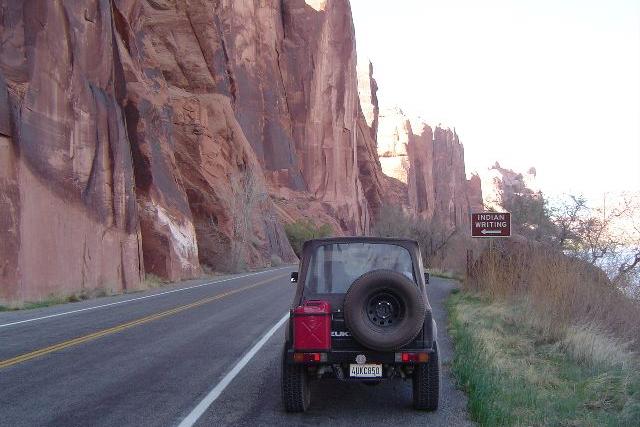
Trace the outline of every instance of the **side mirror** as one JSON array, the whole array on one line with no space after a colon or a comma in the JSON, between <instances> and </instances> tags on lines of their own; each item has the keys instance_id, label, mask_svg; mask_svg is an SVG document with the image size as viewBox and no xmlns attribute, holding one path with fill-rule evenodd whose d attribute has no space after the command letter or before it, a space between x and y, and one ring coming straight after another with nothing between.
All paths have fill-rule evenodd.
<instances>
[{"instance_id":1,"label":"side mirror","mask_svg":"<svg viewBox=\"0 0 640 427\"><path fill-rule=\"evenodd\" d=\"M429 272L425 272L424 275L425 284L429 284L430 278L430 276Z\"/></svg>"},{"instance_id":2,"label":"side mirror","mask_svg":"<svg viewBox=\"0 0 640 427\"><path fill-rule=\"evenodd\" d=\"M291 283L297 283L298 281L298 272L293 272L291 273L291 277L290 279Z\"/></svg>"}]
</instances>

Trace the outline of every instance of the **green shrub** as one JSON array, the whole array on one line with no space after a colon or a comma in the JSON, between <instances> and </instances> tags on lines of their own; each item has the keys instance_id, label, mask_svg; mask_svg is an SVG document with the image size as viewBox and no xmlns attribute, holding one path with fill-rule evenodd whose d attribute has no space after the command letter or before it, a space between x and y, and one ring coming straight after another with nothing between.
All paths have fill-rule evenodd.
<instances>
[{"instance_id":1,"label":"green shrub","mask_svg":"<svg viewBox=\"0 0 640 427\"><path fill-rule=\"evenodd\" d=\"M277 267L282 265L283 263L283 261L281 257L275 254L272 254L271 257L271 266L273 267Z\"/></svg>"},{"instance_id":2,"label":"green shrub","mask_svg":"<svg viewBox=\"0 0 640 427\"><path fill-rule=\"evenodd\" d=\"M318 238L327 237L333 235L333 230L330 224L323 224L319 226L315 224L312 220L307 219L303 219L285 225L285 231L292 247L297 256L301 258L303 243L308 240Z\"/></svg>"}]
</instances>

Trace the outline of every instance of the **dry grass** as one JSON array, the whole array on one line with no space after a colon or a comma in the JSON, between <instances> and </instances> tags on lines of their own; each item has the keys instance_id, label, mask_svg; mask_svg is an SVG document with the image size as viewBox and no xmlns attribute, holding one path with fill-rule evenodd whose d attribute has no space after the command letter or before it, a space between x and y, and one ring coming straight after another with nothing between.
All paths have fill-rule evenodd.
<instances>
[{"instance_id":1,"label":"dry grass","mask_svg":"<svg viewBox=\"0 0 640 427\"><path fill-rule=\"evenodd\" d=\"M640 426L640 377L638 373L638 358L619 341L601 333L592 327L566 328L565 333L554 338L545 335L546 331L539 329L540 323L528 314L530 310L524 302L493 301L460 292L449 299L450 329L455 342L455 355L452 368L461 386L469 395L469 407L472 417L483 426Z\"/></svg>"},{"instance_id":2,"label":"dry grass","mask_svg":"<svg viewBox=\"0 0 640 427\"><path fill-rule=\"evenodd\" d=\"M486 251L475 265L465 283L466 289L486 295L495 300L516 301L526 307L525 314L535 322L543 337L554 339L569 334L574 336L574 341L582 339L588 342L594 331L599 335L608 335L616 345L638 351L640 346L640 301L631 299L613 285L600 270L588 264L541 246L511 243L505 244L491 252Z\"/></svg>"},{"instance_id":3,"label":"dry grass","mask_svg":"<svg viewBox=\"0 0 640 427\"><path fill-rule=\"evenodd\" d=\"M453 296L449 303L452 333L457 349L452 369L469 395L469 406L473 417L483 425L640 426L640 331L640 301L630 298L612 284L601 270L543 246L527 243L505 242L491 252L485 252L475 264L464 283L466 292Z\"/></svg>"}]
</instances>

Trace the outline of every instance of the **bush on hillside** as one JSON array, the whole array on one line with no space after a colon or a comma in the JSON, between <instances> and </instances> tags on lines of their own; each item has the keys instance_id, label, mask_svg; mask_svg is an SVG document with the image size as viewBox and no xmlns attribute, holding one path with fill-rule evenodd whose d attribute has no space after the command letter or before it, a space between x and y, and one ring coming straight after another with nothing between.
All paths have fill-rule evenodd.
<instances>
[{"instance_id":1,"label":"bush on hillside","mask_svg":"<svg viewBox=\"0 0 640 427\"><path fill-rule=\"evenodd\" d=\"M285 225L285 231L292 247L295 253L300 258L302 254L302 247L305 241L316 238L327 237L333 235L333 228L328 224L316 225L311 219L303 219Z\"/></svg>"},{"instance_id":2,"label":"bush on hillside","mask_svg":"<svg viewBox=\"0 0 640 427\"><path fill-rule=\"evenodd\" d=\"M421 248L425 265L431 266L431 261L434 255L446 245L453 235L453 233L445 233L442 227L435 221L428 221L423 218L411 215L407 213L400 207L392 205L385 205L380 208L377 219L373 224L371 229L374 236L381 237L406 238L418 241Z\"/></svg>"}]
</instances>

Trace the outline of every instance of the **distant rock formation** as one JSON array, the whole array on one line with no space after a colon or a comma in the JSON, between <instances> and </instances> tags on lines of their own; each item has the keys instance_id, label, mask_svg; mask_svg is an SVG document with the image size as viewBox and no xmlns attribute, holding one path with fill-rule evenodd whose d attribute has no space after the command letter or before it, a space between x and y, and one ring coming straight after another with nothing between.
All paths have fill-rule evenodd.
<instances>
[{"instance_id":1,"label":"distant rock formation","mask_svg":"<svg viewBox=\"0 0 640 427\"><path fill-rule=\"evenodd\" d=\"M378 86L376 81L373 76L374 68L370 60L362 64L358 63L358 91L359 101L365 121L370 130L373 139L377 138L379 114L379 105L377 96Z\"/></svg>"},{"instance_id":2,"label":"distant rock formation","mask_svg":"<svg viewBox=\"0 0 640 427\"><path fill-rule=\"evenodd\" d=\"M484 204L488 208L495 210L500 210L505 208L514 195L526 195L534 197L539 197L540 193L539 187L536 181L536 169L533 167L529 168L526 173L519 173L507 168L502 167L497 161L495 164L480 174Z\"/></svg>"},{"instance_id":3,"label":"distant rock formation","mask_svg":"<svg viewBox=\"0 0 640 427\"><path fill-rule=\"evenodd\" d=\"M470 207L472 212L483 212L485 209L483 198L482 181L478 173L472 173L471 178L467 180L467 194L469 201Z\"/></svg>"},{"instance_id":4,"label":"distant rock formation","mask_svg":"<svg viewBox=\"0 0 640 427\"><path fill-rule=\"evenodd\" d=\"M464 159L464 150L455 131L437 126L434 130L419 119L410 120L400 108L384 109L380 114L377 145L383 172L388 176L397 179L406 185L407 201L406 210L427 220L431 220L440 228L448 232L465 229L468 224L472 200L475 208L483 198L480 184L475 177L470 184L466 179Z\"/></svg>"},{"instance_id":5,"label":"distant rock formation","mask_svg":"<svg viewBox=\"0 0 640 427\"><path fill-rule=\"evenodd\" d=\"M358 117L357 154L360 181L366 197L372 221L377 218L380 208L385 204L392 204L404 206L408 206L408 195L406 191L406 183L389 176L383 172L383 165L388 159L379 157L378 138L378 126L380 119L380 112L377 95L378 85L373 76L373 64L368 61L365 66L358 65L358 89L360 112Z\"/></svg>"}]
</instances>

